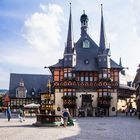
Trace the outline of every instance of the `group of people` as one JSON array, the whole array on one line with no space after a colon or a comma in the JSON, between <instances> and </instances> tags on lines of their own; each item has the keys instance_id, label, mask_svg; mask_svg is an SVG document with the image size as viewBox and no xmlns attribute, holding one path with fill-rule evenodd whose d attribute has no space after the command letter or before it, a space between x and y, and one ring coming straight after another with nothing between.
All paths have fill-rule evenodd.
<instances>
[{"instance_id":1,"label":"group of people","mask_svg":"<svg viewBox=\"0 0 140 140\"><path fill-rule=\"evenodd\" d=\"M20 109L19 109L18 113L19 121L21 122L25 121L25 117L24 110ZM11 115L11 111L10 106L8 106L5 113L7 117L8 121L10 121L11 117L12 113Z\"/></svg>"},{"instance_id":2,"label":"group of people","mask_svg":"<svg viewBox=\"0 0 140 140\"><path fill-rule=\"evenodd\" d=\"M133 115L136 116L137 114L137 110L134 108L126 108L125 111L127 117L129 113L131 117Z\"/></svg>"},{"instance_id":3,"label":"group of people","mask_svg":"<svg viewBox=\"0 0 140 140\"><path fill-rule=\"evenodd\" d=\"M65 128L68 124L68 121L72 120L70 119L71 117L70 113L68 109L69 108L67 108L63 110L62 115L64 126ZM23 111L23 109L19 109L18 113L19 121L21 122L25 121L24 109ZM9 122L11 118L11 113L10 106L8 106L6 110L6 115L8 119Z\"/></svg>"}]
</instances>

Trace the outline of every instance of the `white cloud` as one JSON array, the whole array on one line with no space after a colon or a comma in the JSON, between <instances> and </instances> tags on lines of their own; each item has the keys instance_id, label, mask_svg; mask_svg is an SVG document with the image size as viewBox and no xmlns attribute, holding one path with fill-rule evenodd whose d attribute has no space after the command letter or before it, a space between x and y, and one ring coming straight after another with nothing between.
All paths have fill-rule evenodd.
<instances>
[{"instance_id":1,"label":"white cloud","mask_svg":"<svg viewBox=\"0 0 140 140\"><path fill-rule=\"evenodd\" d=\"M140 26L139 28L140 22L140 1L135 2L137 1L134 0L131 0L131 2L133 10L134 24L134 29L140 40Z\"/></svg>"},{"instance_id":2,"label":"white cloud","mask_svg":"<svg viewBox=\"0 0 140 140\"><path fill-rule=\"evenodd\" d=\"M40 4L40 6L42 10L42 12L37 12L32 14L25 22L25 27L26 31L24 35L24 36L27 40L32 46L33 47L39 50L51 51L52 50L57 49L61 46L60 41L61 43L61 32L62 34L61 28L61 24L63 20L63 11L61 7L55 4L51 4L47 5Z\"/></svg>"},{"instance_id":3,"label":"white cloud","mask_svg":"<svg viewBox=\"0 0 140 140\"><path fill-rule=\"evenodd\" d=\"M62 25L64 20L63 17L63 11L61 7L55 4L44 5L42 3L40 6L42 12L36 12L31 15L24 23L24 38L28 41L28 45L23 41L19 43L21 43L20 47L17 45L12 46L13 44L11 43L10 47L1 47L1 51L2 53L0 57L0 63L3 69L0 69L0 72L3 77L1 80L3 83L2 87L7 87L9 80L8 81L10 72L17 73L44 73L44 74L48 73L47 71L43 69L44 65L49 66L54 64L57 63L58 59L63 57L62 56L62 55L64 47L64 40L62 40L62 36L61 23ZM6 82L3 80L6 79ZM7 75L4 73L8 73Z\"/></svg>"}]
</instances>

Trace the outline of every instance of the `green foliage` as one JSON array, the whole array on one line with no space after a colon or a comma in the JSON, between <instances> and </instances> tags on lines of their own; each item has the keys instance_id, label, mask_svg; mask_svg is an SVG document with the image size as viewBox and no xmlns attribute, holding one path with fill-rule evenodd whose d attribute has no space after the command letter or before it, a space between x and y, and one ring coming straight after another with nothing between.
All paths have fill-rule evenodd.
<instances>
[{"instance_id":1,"label":"green foliage","mask_svg":"<svg viewBox=\"0 0 140 140\"><path fill-rule=\"evenodd\" d=\"M62 95L62 99L67 99L67 100L71 99L72 100L76 100L78 98L75 96L64 95L63 97Z\"/></svg>"},{"instance_id":2,"label":"green foliage","mask_svg":"<svg viewBox=\"0 0 140 140\"><path fill-rule=\"evenodd\" d=\"M110 96L104 96L102 97L98 97L98 100L111 100L113 98Z\"/></svg>"},{"instance_id":3,"label":"green foliage","mask_svg":"<svg viewBox=\"0 0 140 140\"><path fill-rule=\"evenodd\" d=\"M109 78L102 78L98 81L105 82L111 82L111 79Z\"/></svg>"}]
</instances>

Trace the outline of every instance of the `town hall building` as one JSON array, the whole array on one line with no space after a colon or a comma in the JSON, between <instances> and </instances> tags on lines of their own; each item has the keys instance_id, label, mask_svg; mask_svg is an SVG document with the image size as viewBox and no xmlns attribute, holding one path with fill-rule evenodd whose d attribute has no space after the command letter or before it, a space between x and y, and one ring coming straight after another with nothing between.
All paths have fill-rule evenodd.
<instances>
[{"instance_id":1,"label":"town hall building","mask_svg":"<svg viewBox=\"0 0 140 140\"><path fill-rule=\"evenodd\" d=\"M101 4L101 17L100 38L99 45L95 43L95 42L90 36L87 31L88 29L88 22L89 20L87 16L84 11L80 18L81 26L81 30L80 37L77 42L73 42L72 19L71 6L70 9L69 23L68 27L67 42L64 51L63 59L59 59L58 63L48 67L52 73L53 85L55 91L55 105L61 108L69 108L71 114L74 116L80 115L85 116L99 116L101 111L104 116L112 116L116 115L117 109L117 90L119 86L119 72L124 68L115 62L111 57L111 52L110 48L106 43L105 32L103 12L103 8ZM59 113L59 111L56 112Z\"/></svg>"}]
</instances>

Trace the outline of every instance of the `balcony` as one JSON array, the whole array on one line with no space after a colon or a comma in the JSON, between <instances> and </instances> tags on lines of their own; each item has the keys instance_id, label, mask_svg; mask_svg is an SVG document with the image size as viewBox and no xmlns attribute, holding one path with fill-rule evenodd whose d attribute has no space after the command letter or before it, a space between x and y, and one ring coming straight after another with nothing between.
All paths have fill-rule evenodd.
<instances>
[{"instance_id":1,"label":"balcony","mask_svg":"<svg viewBox=\"0 0 140 140\"><path fill-rule=\"evenodd\" d=\"M119 82L115 81L110 81L112 82L107 81L109 82L105 81L98 81L90 82L84 81L86 82L82 81L55 81L54 84L54 88L89 88L93 89L104 88L118 88L119 84Z\"/></svg>"},{"instance_id":2,"label":"balcony","mask_svg":"<svg viewBox=\"0 0 140 140\"><path fill-rule=\"evenodd\" d=\"M67 100L76 100L78 98L75 96L64 95L63 97L62 95L62 99Z\"/></svg>"}]
</instances>

